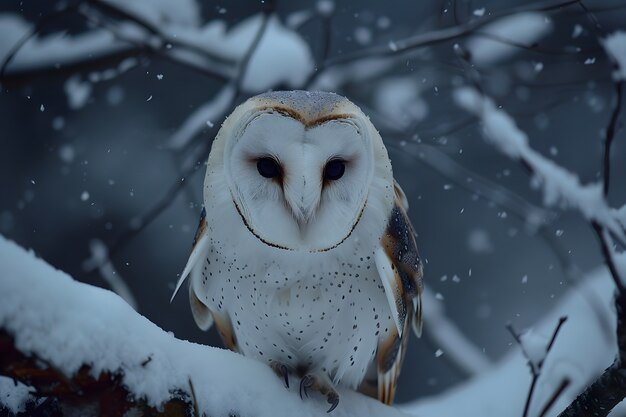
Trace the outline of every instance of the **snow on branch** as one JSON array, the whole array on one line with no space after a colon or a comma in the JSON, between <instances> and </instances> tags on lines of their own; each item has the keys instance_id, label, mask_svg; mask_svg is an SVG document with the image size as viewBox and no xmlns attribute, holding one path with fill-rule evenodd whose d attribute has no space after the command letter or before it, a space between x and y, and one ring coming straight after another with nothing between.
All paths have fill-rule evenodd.
<instances>
[{"instance_id":1,"label":"snow on branch","mask_svg":"<svg viewBox=\"0 0 626 417\"><path fill-rule=\"evenodd\" d=\"M181 411L177 415L193 414L189 408L194 401L200 413L215 416L326 416L327 405L324 398L300 399L295 386L288 390L280 379L266 365L229 351L183 341L164 331L136 312L118 296L109 291L77 282L16 245L0 237L0 374L10 376L35 388L43 396L54 395L68 406L105 406L155 411L169 406ZM401 417L403 413L357 393L342 390L340 406L332 412L334 416L378 416ZM193 386L196 398L193 402L189 380Z\"/></svg>"},{"instance_id":2,"label":"snow on branch","mask_svg":"<svg viewBox=\"0 0 626 417\"><path fill-rule=\"evenodd\" d=\"M170 410L168 415L193 415L194 404L201 413L214 416L325 416L327 407L323 398L300 399L295 386L288 390L277 376L264 364L228 351L183 341L164 331L139 314L112 292L77 282L0 236L0 375L11 376L47 398L54 395L61 405L74 409L105 404L115 410L135 410L153 414ZM607 342L590 306L581 302L580 292L593 291L600 296L605 315L615 317L610 305L613 289L608 273L599 270L589 276L577 291L572 290L532 331L536 334L549 335L553 330L556 318L566 314L572 323L562 329L543 365L530 414L546 404L565 377L571 382L555 400L552 410L562 409L605 365L606 358L615 354L615 344ZM405 412L422 417L516 417L520 415L527 393L519 389L520 382L530 378L522 351L517 347L496 366L441 395L424 399L401 407ZM340 390L341 401L333 416L407 416L402 412L352 391ZM15 398L27 398L28 389L0 377L0 388L14 387L12 409L24 411L25 405L16 403ZM626 266L626 257L620 256L617 261ZM0 402L6 402L7 395L1 395ZM577 343L583 336L588 343Z\"/></svg>"},{"instance_id":3,"label":"snow on branch","mask_svg":"<svg viewBox=\"0 0 626 417\"><path fill-rule=\"evenodd\" d=\"M466 23L451 27L419 34L407 38L396 40L384 46L377 46L360 50L353 53L340 56L330 60L326 65L328 66L340 64L356 60L367 57L397 55L411 51L420 48L457 39L470 34L490 23L494 22L506 17L528 12L547 12L559 9L579 3L580 0L558 0L556 1L550 1L531 3L494 12L477 19L471 20Z\"/></svg>"},{"instance_id":4,"label":"snow on branch","mask_svg":"<svg viewBox=\"0 0 626 417\"><path fill-rule=\"evenodd\" d=\"M603 195L603 188L601 183L583 185L575 174L556 164L530 147L527 135L518 128L514 120L505 112L497 107L492 100L471 87L464 87L456 90L454 95L457 104L470 113L480 118L486 139L505 155L514 160L522 162L531 172L533 176L532 186L542 189L545 206L558 206L577 210L589 220L596 222L611 233L622 244L626 247L626 235L615 211L608 204Z\"/></svg>"},{"instance_id":5,"label":"snow on branch","mask_svg":"<svg viewBox=\"0 0 626 417\"><path fill-rule=\"evenodd\" d=\"M613 76L616 81L626 81L626 32L622 31L617 31L602 40L602 44L615 66Z\"/></svg>"},{"instance_id":6,"label":"snow on branch","mask_svg":"<svg viewBox=\"0 0 626 417\"><path fill-rule=\"evenodd\" d=\"M602 252L611 276L618 291L613 301L617 312L616 325L618 355L612 365L577 397L560 416L571 417L586 415L607 416L612 409L626 397L626 264L618 260L619 256L613 247L611 236L624 247L626 241L624 237L625 233L619 218L619 211L612 209L607 203L602 182L597 184L581 185L576 175L561 167L532 149L529 144L527 135L518 128L514 121L506 112L496 107L491 99L472 87L464 87L456 90L454 95L458 105L481 119L485 138L506 156L521 163L534 177L533 182L535 186L542 189L545 205L568 207L575 209L588 219L600 241ZM605 147L605 160L609 155L610 147ZM605 174L604 182L608 179Z\"/></svg>"},{"instance_id":7,"label":"snow on branch","mask_svg":"<svg viewBox=\"0 0 626 417\"><path fill-rule=\"evenodd\" d=\"M237 75L236 66L245 57L264 19L261 13L251 16L228 30L225 21L215 20L202 24L196 21L191 22L184 16L173 20L168 10L167 20L154 14L153 7L127 7L114 1L91 0L80 3L80 7L63 9L63 13L78 13L97 28L69 36L62 32L54 32L43 37L37 36L42 26L55 20L60 11L45 17L38 25L33 25L14 14L0 14L0 80L4 83L29 81L37 77L59 74L73 74L82 70L95 70L114 66L126 58L141 56L156 56L223 81L230 81ZM313 70L313 58L309 46L297 32L284 26L276 16L272 16L262 39L256 46L250 59L250 69L242 81L242 90L250 92L260 92L278 85L294 87L304 84Z\"/></svg>"},{"instance_id":8,"label":"snow on branch","mask_svg":"<svg viewBox=\"0 0 626 417\"><path fill-rule=\"evenodd\" d=\"M532 326L531 331L540 340L537 358L544 360L540 377L537 381L533 399L528 412L528 416L540 416L542 411L546 409L545 417L554 417L577 397L582 390L605 369L617 352L614 333L607 339L603 329L597 324L594 307L585 302L582 294L590 292L597 294L602 314L615 323L615 312L612 306L614 286L606 268L599 268L585 276L577 286L563 296L539 322ZM420 417L460 417L464 416L497 417L522 417L529 392L523 388L529 386L533 378L528 369L528 360L519 346L515 346L510 352L488 370L442 393L401 406L404 411ZM545 348L554 333L555 325L563 315L568 317L568 322L560 330L552 346L549 355L545 356ZM554 396L564 380L571 381L558 395ZM507 337L504 325L500 332L493 330L495 336ZM618 262L626 267L626 255L619 255Z\"/></svg>"}]
</instances>

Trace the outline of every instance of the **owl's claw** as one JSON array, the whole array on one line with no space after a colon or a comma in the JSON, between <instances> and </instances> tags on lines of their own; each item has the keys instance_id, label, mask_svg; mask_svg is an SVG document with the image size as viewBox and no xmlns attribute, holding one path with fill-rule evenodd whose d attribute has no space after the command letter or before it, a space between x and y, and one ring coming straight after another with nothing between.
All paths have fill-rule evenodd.
<instances>
[{"instance_id":1,"label":"owl's claw","mask_svg":"<svg viewBox=\"0 0 626 417\"><path fill-rule=\"evenodd\" d=\"M270 366L278 376L284 379L284 381L286 388L290 388L289 381L289 372L290 374L289 368L285 365L281 363L277 362L273 362Z\"/></svg>"},{"instance_id":2,"label":"owl's claw","mask_svg":"<svg viewBox=\"0 0 626 417\"><path fill-rule=\"evenodd\" d=\"M302 379L301 378L299 390L300 398L303 399L303 391L307 398L309 398L308 394L307 389L313 386L315 380L313 376L309 375L305 375Z\"/></svg>"},{"instance_id":3,"label":"owl's claw","mask_svg":"<svg viewBox=\"0 0 626 417\"><path fill-rule=\"evenodd\" d=\"M337 406L339 402L339 398L338 394L334 391L330 391L327 395L327 400L330 405L331 403L331 407L327 410L327 414L333 411Z\"/></svg>"},{"instance_id":4,"label":"owl's claw","mask_svg":"<svg viewBox=\"0 0 626 417\"><path fill-rule=\"evenodd\" d=\"M300 381L299 393L302 400L304 396L309 397L308 393L308 389L312 389L327 397L327 402L331 405L327 412L330 413L336 408L339 402L339 396L336 391L332 387L330 382L325 378L320 379L314 375L310 374L305 374Z\"/></svg>"}]
</instances>

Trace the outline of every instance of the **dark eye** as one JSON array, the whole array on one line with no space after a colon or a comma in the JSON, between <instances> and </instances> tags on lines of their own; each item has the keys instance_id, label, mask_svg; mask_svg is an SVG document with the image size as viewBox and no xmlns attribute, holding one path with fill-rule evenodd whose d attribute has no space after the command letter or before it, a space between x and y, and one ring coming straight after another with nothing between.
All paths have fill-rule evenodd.
<instances>
[{"instance_id":1,"label":"dark eye","mask_svg":"<svg viewBox=\"0 0 626 417\"><path fill-rule=\"evenodd\" d=\"M277 177L281 175L281 169L277 161L270 157L264 157L257 160L257 169L260 175L266 178L272 178Z\"/></svg>"},{"instance_id":2,"label":"dark eye","mask_svg":"<svg viewBox=\"0 0 626 417\"><path fill-rule=\"evenodd\" d=\"M338 180L344 175L345 171L345 161L337 159L329 161L326 165L324 169L324 180Z\"/></svg>"}]
</instances>

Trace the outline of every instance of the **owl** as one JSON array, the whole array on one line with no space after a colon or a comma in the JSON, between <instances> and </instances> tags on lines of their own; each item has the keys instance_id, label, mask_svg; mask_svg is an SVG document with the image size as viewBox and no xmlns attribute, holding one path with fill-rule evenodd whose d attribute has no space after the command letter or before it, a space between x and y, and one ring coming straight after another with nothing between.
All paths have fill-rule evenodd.
<instances>
[{"instance_id":1,"label":"owl","mask_svg":"<svg viewBox=\"0 0 626 417\"><path fill-rule=\"evenodd\" d=\"M405 195L393 178L392 167L383 140L366 115L349 100L332 92L278 91L254 96L236 108L223 124L210 150L203 190L204 207L189 259L173 294L189 275L189 299L195 323L204 331L215 325L227 348L268 364L288 386L292 380L302 396L323 394L333 411L339 401L336 386L359 390L388 404L392 403L411 328L420 335L422 322L422 265L416 248L415 233L406 213L408 205Z\"/></svg>"}]
</instances>

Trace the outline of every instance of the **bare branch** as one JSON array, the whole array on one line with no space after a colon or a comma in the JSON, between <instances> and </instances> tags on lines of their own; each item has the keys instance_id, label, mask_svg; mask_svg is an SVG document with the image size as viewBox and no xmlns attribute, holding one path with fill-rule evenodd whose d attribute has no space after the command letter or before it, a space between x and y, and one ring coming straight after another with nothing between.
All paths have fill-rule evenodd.
<instances>
[{"instance_id":1,"label":"bare branch","mask_svg":"<svg viewBox=\"0 0 626 417\"><path fill-rule=\"evenodd\" d=\"M626 305L626 292L624 288L624 281L614 261L611 236L623 245L625 241L624 231L615 215L615 211L608 206L604 193L597 194L593 188L581 186L578 179L561 167L548 160L529 147L527 137L507 114L496 108L491 100L473 90L466 89L457 95L457 103L467 110L480 116L484 124L486 138L505 155L518 162L534 176L539 178L544 188L551 190L550 201L554 202L562 200L582 213L592 225L600 240L602 251L613 280L618 290L615 300L617 315L617 343L619 352L618 359L592 384L586 388L560 416L564 417L583 416L606 416L620 402L626 397L626 374L624 366L626 355L626 325L625 321ZM536 383L534 379L529 392L530 397Z\"/></svg>"},{"instance_id":2,"label":"bare branch","mask_svg":"<svg viewBox=\"0 0 626 417\"><path fill-rule=\"evenodd\" d=\"M101 0L85 0L85 2L74 3L44 18L22 39L15 45L4 59L0 72L0 81L5 84L16 84L29 81L35 78L45 76L63 76L77 72L100 68L113 65L126 58L140 56L156 56L219 80L231 79L233 61L217 55L197 45L173 38L156 26L136 15ZM9 65L25 44L45 26L65 12L76 12L112 32L127 43L115 48L109 46L105 48L95 49L88 54L77 55L61 63L52 61L38 65L21 67L12 69ZM146 31L146 37L143 41L125 36L111 24L103 22L104 17L123 19Z\"/></svg>"},{"instance_id":3,"label":"bare branch","mask_svg":"<svg viewBox=\"0 0 626 417\"><path fill-rule=\"evenodd\" d=\"M512 8L489 14L479 19L473 20L461 25L416 35L405 39L394 41L394 47L390 48L388 45L369 48L350 54L343 55L329 60L325 66L337 65L366 57L381 56L389 56L398 55L419 48L444 42L454 40L471 33L477 29L504 17L524 12L545 12L560 9L578 3L580 0L562 0L560 1L553 1L541 2Z\"/></svg>"},{"instance_id":4,"label":"bare branch","mask_svg":"<svg viewBox=\"0 0 626 417\"><path fill-rule=\"evenodd\" d=\"M73 3L44 17L32 27L32 29L26 34L12 47L4 58L0 67L0 80L4 80L5 73L8 65L11 63L15 56L23 46L49 24L64 14L75 11L78 5Z\"/></svg>"},{"instance_id":5,"label":"bare branch","mask_svg":"<svg viewBox=\"0 0 626 417\"><path fill-rule=\"evenodd\" d=\"M615 83L616 97L616 102L612 112L608 127L605 132L603 165L603 191L605 196L608 196L610 182L610 156L612 143L615 136L618 118L621 110L622 92L623 81L619 81Z\"/></svg>"},{"instance_id":6,"label":"bare branch","mask_svg":"<svg viewBox=\"0 0 626 417\"><path fill-rule=\"evenodd\" d=\"M200 161L183 171L183 175L172 184L163 196L156 202L143 214L131 220L131 224L124 229L109 247L109 258L114 258L120 250L149 225L163 212L172 205L178 195L184 188L186 184L185 181L189 179L193 174L199 171L198 167L201 163Z\"/></svg>"},{"instance_id":7,"label":"bare branch","mask_svg":"<svg viewBox=\"0 0 626 417\"><path fill-rule=\"evenodd\" d=\"M564 378L557 388L553 394L548 400L540 412L539 417L545 417L550 410L554 404L563 393L569 386L571 384L571 380L568 378Z\"/></svg>"},{"instance_id":8,"label":"bare branch","mask_svg":"<svg viewBox=\"0 0 626 417\"><path fill-rule=\"evenodd\" d=\"M537 383L541 375L541 371L545 362L545 360L550 352L561 328L567 319L567 317L561 317L558 322L554 330L551 338L545 350L545 354L539 362L535 363L526 349L520 335L516 332L510 323L506 325L507 330L511 333L513 337L520 347L526 359L532 375L532 379L525 404L523 413L523 417L528 417L529 412L532 399Z\"/></svg>"}]
</instances>

